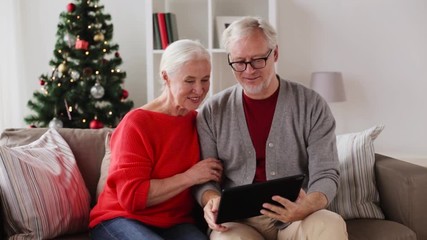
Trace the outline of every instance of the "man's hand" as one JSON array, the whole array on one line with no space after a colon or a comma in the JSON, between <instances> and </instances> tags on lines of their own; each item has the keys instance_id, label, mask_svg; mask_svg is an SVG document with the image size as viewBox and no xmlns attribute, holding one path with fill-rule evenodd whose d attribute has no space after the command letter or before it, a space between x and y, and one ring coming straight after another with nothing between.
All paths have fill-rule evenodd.
<instances>
[{"instance_id":1,"label":"man's hand","mask_svg":"<svg viewBox=\"0 0 427 240\"><path fill-rule=\"evenodd\" d=\"M218 195L210 195L212 196L207 202L203 209L204 211L204 217L208 225L211 229L216 231L223 232L228 230L228 228L222 225L216 223L219 205L221 197Z\"/></svg>"},{"instance_id":2,"label":"man's hand","mask_svg":"<svg viewBox=\"0 0 427 240\"><path fill-rule=\"evenodd\" d=\"M285 222L292 222L302 220L312 213L321 209L325 208L327 203L327 199L325 195L319 192L314 192L307 195L302 188L296 201L294 202L279 196L274 196L271 198L279 204L277 205L266 203L262 205L265 209L261 210L261 214L280 221Z\"/></svg>"}]
</instances>

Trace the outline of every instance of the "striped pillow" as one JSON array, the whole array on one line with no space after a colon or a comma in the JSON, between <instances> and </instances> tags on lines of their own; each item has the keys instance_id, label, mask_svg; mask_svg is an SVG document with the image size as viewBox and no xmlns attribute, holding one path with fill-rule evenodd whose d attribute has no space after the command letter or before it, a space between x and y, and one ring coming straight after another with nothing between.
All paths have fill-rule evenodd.
<instances>
[{"instance_id":1,"label":"striped pillow","mask_svg":"<svg viewBox=\"0 0 427 240\"><path fill-rule=\"evenodd\" d=\"M50 129L34 142L28 145L12 148L0 145L0 196L3 209L5 229L8 235L15 239L50 239L66 233L73 233L87 230L90 207L90 196L76 164L74 156L69 146L55 129Z\"/></svg>"},{"instance_id":2,"label":"striped pillow","mask_svg":"<svg viewBox=\"0 0 427 240\"><path fill-rule=\"evenodd\" d=\"M340 178L338 191L336 196L329 206L329 209L339 214L345 219L365 218L384 219L384 215L379 206L379 195L376 186L374 167L375 159L375 152L373 142L381 132L385 126L379 125L358 133L352 133L337 136L337 145L340 164Z\"/></svg>"}]
</instances>

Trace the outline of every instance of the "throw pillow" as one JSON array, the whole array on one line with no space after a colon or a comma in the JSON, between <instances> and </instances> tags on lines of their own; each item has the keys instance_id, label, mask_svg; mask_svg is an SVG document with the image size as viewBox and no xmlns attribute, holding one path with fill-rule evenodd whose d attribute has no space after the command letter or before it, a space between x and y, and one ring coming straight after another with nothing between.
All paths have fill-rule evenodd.
<instances>
[{"instance_id":1,"label":"throw pillow","mask_svg":"<svg viewBox=\"0 0 427 240\"><path fill-rule=\"evenodd\" d=\"M379 194L376 186L374 165L375 159L374 141L384 128L383 125L373 127L361 132L341 135L337 135L337 146L340 165L340 177L337 195L331 203L329 209L339 214L345 219L365 218L384 219L384 215L379 206Z\"/></svg>"},{"instance_id":2,"label":"throw pillow","mask_svg":"<svg viewBox=\"0 0 427 240\"><path fill-rule=\"evenodd\" d=\"M74 156L69 146L55 129L50 129L37 140L25 146L13 147L0 146L0 196L5 222L5 228L10 239L50 239L66 233L75 233L87 230L90 207L90 196L75 161Z\"/></svg>"},{"instance_id":3,"label":"throw pillow","mask_svg":"<svg viewBox=\"0 0 427 240\"><path fill-rule=\"evenodd\" d=\"M98 198L101 192L102 192L107 179L110 162L111 155L110 144L111 133L112 132L108 133L105 139L105 154L102 161L101 167L100 178L98 182L96 194L96 198Z\"/></svg>"}]
</instances>

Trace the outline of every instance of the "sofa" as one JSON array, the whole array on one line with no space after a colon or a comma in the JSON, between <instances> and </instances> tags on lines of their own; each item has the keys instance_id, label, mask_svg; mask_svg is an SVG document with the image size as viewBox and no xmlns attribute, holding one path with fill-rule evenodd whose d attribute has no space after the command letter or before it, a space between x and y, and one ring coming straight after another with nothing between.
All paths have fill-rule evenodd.
<instances>
[{"instance_id":1,"label":"sofa","mask_svg":"<svg viewBox=\"0 0 427 240\"><path fill-rule=\"evenodd\" d=\"M349 235L349 239L353 240L410 239L427 240L427 211L424 205L427 201L427 168L402 161L385 155L375 154L375 164L376 184L380 197L380 206L385 215L385 219L354 219L346 220ZM70 147L75 157L78 168L83 178L85 185L91 196L90 206L93 206L96 202L97 187L101 172L102 163L105 153L105 137L113 130L109 129L58 129L59 133ZM0 136L0 146L7 146L11 147L23 145L33 142L45 133L48 129L39 128L5 129ZM55 239L90 239L86 228L79 232L59 236ZM0 239L7 239L4 227L0 229ZM5 225L4 215L0 213L1 227Z\"/></svg>"}]
</instances>

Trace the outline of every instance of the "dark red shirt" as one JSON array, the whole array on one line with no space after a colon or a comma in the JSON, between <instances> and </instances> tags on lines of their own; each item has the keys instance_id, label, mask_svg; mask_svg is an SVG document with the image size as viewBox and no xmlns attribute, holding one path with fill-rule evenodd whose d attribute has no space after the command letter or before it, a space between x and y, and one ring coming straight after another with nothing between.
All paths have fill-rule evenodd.
<instances>
[{"instance_id":1,"label":"dark red shirt","mask_svg":"<svg viewBox=\"0 0 427 240\"><path fill-rule=\"evenodd\" d=\"M267 98L259 100L250 98L243 93L243 103L245 114L246 120L251 138L253 144L256 152L256 162L257 162L255 175L254 182L261 182L266 181L265 154L266 143L270 130L273 118L279 92L277 88L274 94Z\"/></svg>"}]
</instances>

